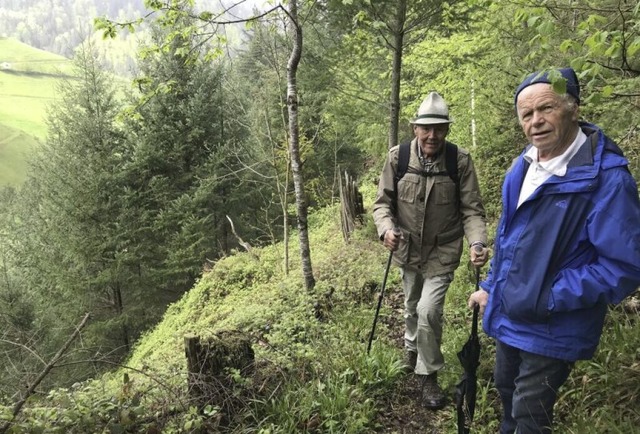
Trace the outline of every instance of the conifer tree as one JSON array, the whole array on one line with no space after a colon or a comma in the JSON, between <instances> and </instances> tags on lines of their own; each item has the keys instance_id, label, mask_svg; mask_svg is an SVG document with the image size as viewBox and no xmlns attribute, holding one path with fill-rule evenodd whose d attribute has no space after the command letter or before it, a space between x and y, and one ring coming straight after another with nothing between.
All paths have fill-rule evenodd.
<instances>
[{"instance_id":1,"label":"conifer tree","mask_svg":"<svg viewBox=\"0 0 640 434\"><path fill-rule=\"evenodd\" d=\"M174 38L165 50L149 50L150 55L141 59L141 75L136 79L144 95L134 101L136 108L126 122L128 138L133 150L132 162L126 169L126 186L125 199L129 204L128 232L133 236L129 241L136 248L127 255L131 264L138 264L142 278L140 284L148 289L147 294L160 297L166 301L174 299L192 286L207 259L216 259L226 247L224 214L229 200L230 180L221 181L225 165L223 131L224 124L221 87L221 68L203 60L204 53L197 47L194 37L188 35L191 23L187 19L177 22L170 29L159 27L155 28L154 43L159 44L168 37Z\"/></svg>"},{"instance_id":2,"label":"conifer tree","mask_svg":"<svg viewBox=\"0 0 640 434\"><path fill-rule=\"evenodd\" d=\"M92 312L92 325L83 338L85 349L93 354L110 353L115 349L117 355L132 342L122 302L123 283L128 277L123 276L119 256L121 247L118 243L119 228L117 223L121 212L118 179L126 152L124 137L115 120L120 107L116 97L115 80L101 69L91 45L79 47L75 57L75 78L64 81L59 87L59 98L50 108L48 118L48 138L31 162L31 171L14 208L13 227L11 234L12 270L23 291L33 294L35 313L33 328L39 333L39 340L30 344L46 358L47 353L56 351L58 346L66 337L64 330L71 326L86 312ZM88 374L87 366L76 365L81 372L66 375L77 379Z\"/></svg>"}]
</instances>

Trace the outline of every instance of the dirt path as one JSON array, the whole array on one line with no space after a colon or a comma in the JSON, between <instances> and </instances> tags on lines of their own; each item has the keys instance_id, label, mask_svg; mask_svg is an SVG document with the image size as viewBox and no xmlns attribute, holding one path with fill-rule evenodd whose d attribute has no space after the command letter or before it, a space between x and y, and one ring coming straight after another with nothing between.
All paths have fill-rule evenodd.
<instances>
[{"instance_id":1,"label":"dirt path","mask_svg":"<svg viewBox=\"0 0 640 434\"><path fill-rule=\"evenodd\" d=\"M377 433L392 434L442 434L442 427L454 422L450 419L455 413L455 404L450 396L445 409L438 411L429 410L421 405L419 399L421 395L421 385L419 379L412 373L402 378L392 394L382 400L382 410L376 417ZM392 289L384 302L390 305L396 314L385 318L385 324L392 330L397 331L397 344L400 349L404 346L403 299L400 289Z\"/></svg>"},{"instance_id":2,"label":"dirt path","mask_svg":"<svg viewBox=\"0 0 640 434\"><path fill-rule=\"evenodd\" d=\"M445 415L445 410L435 412L427 409L419 405L417 398L420 394L421 390L419 382L414 375L408 375L402 381L394 394L385 399L384 404L384 410L378 415L377 424L381 429L375 431L379 433L398 434L441 434L442 431L436 427L440 426L441 420Z\"/></svg>"}]
</instances>

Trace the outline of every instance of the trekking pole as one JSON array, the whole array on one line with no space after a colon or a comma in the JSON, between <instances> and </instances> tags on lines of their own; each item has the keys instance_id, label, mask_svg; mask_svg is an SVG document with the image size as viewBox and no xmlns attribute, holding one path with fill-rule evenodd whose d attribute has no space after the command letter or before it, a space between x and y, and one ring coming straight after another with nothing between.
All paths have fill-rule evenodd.
<instances>
[{"instance_id":1,"label":"trekking pole","mask_svg":"<svg viewBox=\"0 0 640 434\"><path fill-rule=\"evenodd\" d=\"M370 333L367 350L367 354L369 354L374 336L377 321L383 298L387 280L393 255L393 251L391 251L388 259L384 276L381 290L379 295L378 302L375 314L372 328Z\"/></svg>"}]
</instances>

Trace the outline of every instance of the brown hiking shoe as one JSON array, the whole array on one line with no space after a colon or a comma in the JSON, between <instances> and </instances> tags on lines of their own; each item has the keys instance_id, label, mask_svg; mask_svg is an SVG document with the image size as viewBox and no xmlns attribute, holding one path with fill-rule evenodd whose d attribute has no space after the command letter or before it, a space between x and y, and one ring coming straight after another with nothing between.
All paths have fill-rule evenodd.
<instances>
[{"instance_id":1,"label":"brown hiking shoe","mask_svg":"<svg viewBox=\"0 0 640 434\"><path fill-rule=\"evenodd\" d=\"M422 405L427 408L433 410L438 410L444 407L446 403L446 398L444 392L440 387L437 380L437 372L433 374L422 376Z\"/></svg>"},{"instance_id":2,"label":"brown hiking shoe","mask_svg":"<svg viewBox=\"0 0 640 434\"><path fill-rule=\"evenodd\" d=\"M408 350L406 351L405 352L404 361L404 365L403 369L406 374L410 374L414 372L415 370L416 365L417 361L417 352Z\"/></svg>"}]
</instances>

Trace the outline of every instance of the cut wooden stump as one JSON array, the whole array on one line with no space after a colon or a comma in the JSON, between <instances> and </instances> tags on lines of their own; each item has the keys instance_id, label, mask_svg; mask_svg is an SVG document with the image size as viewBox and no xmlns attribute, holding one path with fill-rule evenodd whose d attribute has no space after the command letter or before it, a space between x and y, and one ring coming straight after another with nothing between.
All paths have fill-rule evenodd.
<instances>
[{"instance_id":1,"label":"cut wooden stump","mask_svg":"<svg viewBox=\"0 0 640 434\"><path fill-rule=\"evenodd\" d=\"M241 394L237 393L242 384L238 380L253 374L253 369L255 356L249 338L239 331L222 331L212 336L204 339L194 335L184 336L185 352L187 360L189 393L192 400L201 408L209 405L219 408L225 417L233 414Z\"/></svg>"}]
</instances>

